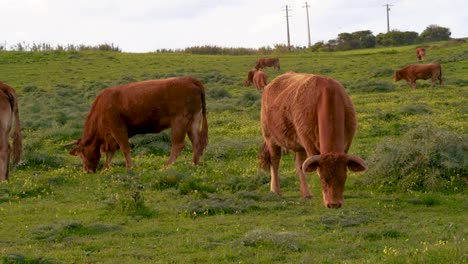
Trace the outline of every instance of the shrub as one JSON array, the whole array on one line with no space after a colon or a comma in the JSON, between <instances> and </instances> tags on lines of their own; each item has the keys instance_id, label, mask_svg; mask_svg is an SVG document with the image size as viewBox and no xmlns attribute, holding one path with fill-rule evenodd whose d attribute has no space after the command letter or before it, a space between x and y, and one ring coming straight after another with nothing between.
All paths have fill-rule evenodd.
<instances>
[{"instance_id":1,"label":"shrub","mask_svg":"<svg viewBox=\"0 0 468 264\"><path fill-rule=\"evenodd\" d=\"M209 216L219 214L239 214L249 210L251 210L259 208L250 201L240 200L212 195L205 199L191 201L184 209L185 214L192 217Z\"/></svg>"},{"instance_id":2,"label":"shrub","mask_svg":"<svg viewBox=\"0 0 468 264\"><path fill-rule=\"evenodd\" d=\"M370 73L371 77L384 77L393 76L394 72L393 69L384 67L383 68L379 68L371 69Z\"/></svg>"},{"instance_id":3,"label":"shrub","mask_svg":"<svg viewBox=\"0 0 468 264\"><path fill-rule=\"evenodd\" d=\"M229 92L226 89L222 88L212 88L214 89L210 89L207 93L210 98L216 99L227 98L231 98L231 96Z\"/></svg>"},{"instance_id":4,"label":"shrub","mask_svg":"<svg viewBox=\"0 0 468 264\"><path fill-rule=\"evenodd\" d=\"M269 230L262 230L256 229L247 233L244 238L241 239L241 245L248 247L256 247L260 248L265 247L269 247L275 250L283 250L299 252L303 251L306 247L307 243L303 240L307 240L303 234L292 232L277 232Z\"/></svg>"},{"instance_id":5,"label":"shrub","mask_svg":"<svg viewBox=\"0 0 468 264\"><path fill-rule=\"evenodd\" d=\"M466 171L468 171L468 138L464 135L459 135L453 132L438 129L428 125L422 125L407 132L401 140L392 139L384 141L378 145L374 155L368 159L369 165L369 170L363 179L364 184L371 186L378 187L385 190L416 190L427 191L448 190L454 187L453 190L457 190L459 185L463 184L463 180L466 180Z\"/></svg>"},{"instance_id":6,"label":"shrub","mask_svg":"<svg viewBox=\"0 0 468 264\"><path fill-rule=\"evenodd\" d=\"M238 103L242 106L251 106L255 104L260 102L261 96L258 92L254 91L245 91L239 99Z\"/></svg>"},{"instance_id":7,"label":"shrub","mask_svg":"<svg viewBox=\"0 0 468 264\"><path fill-rule=\"evenodd\" d=\"M395 85L389 82L376 80L377 81L371 80L372 81L363 80L360 80L353 82L346 85L344 86L353 92L361 92L365 93L378 92L391 92L395 90Z\"/></svg>"},{"instance_id":8,"label":"shrub","mask_svg":"<svg viewBox=\"0 0 468 264\"><path fill-rule=\"evenodd\" d=\"M425 104L410 104L401 107L401 114L409 116L410 115L418 115L431 114L432 112L432 110Z\"/></svg>"}]
</instances>

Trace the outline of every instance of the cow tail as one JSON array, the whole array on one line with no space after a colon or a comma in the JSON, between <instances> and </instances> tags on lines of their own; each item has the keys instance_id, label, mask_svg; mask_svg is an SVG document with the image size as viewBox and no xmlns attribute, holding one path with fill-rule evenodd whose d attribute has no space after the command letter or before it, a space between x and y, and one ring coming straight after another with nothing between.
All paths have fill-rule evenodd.
<instances>
[{"instance_id":1,"label":"cow tail","mask_svg":"<svg viewBox=\"0 0 468 264\"><path fill-rule=\"evenodd\" d=\"M268 148L265 142L264 142L260 148L258 155L259 163L260 168L268 172L270 171L271 160L271 156Z\"/></svg>"},{"instance_id":2,"label":"cow tail","mask_svg":"<svg viewBox=\"0 0 468 264\"><path fill-rule=\"evenodd\" d=\"M20 161L21 156L22 152L22 139L20 121L19 117L19 113L18 100L16 95L14 95L14 122L15 124L13 138L13 162L16 166Z\"/></svg>"},{"instance_id":3,"label":"cow tail","mask_svg":"<svg viewBox=\"0 0 468 264\"><path fill-rule=\"evenodd\" d=\"M442 84L442 67L440 67L439 83L441 86Z\"/></svg>"},{"instance_id":4,"label":"cow tail","mask_svg":"<svg viewBox=\"0 0 468 264\"><path fill-rule=\"evenodd\" d=\"M208 143L208 124L207 120L206 101L206 96L205 89L201 81L194 79L194 82L196 86L200 88L201 94L200 92L201 97L202 109L202 126L200 131L199 132L199 142L197 146L197 152L201 155L205 149Z\"/></svg>"}]
</instances>

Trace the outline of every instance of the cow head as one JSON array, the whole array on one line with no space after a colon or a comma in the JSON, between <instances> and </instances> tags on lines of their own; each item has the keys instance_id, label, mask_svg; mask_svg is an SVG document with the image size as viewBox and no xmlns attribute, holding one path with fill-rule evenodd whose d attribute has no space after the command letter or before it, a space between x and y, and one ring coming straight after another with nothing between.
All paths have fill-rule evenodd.
<instances>
[{"instance_id":1,"label":"cow head","mask_svg":"<svg viewBox=\"0 0 468 264\"><path fill-rule=\"evenodd\" d=\"M340 208L343 203L343 195L345 183L347 176L347 168L355 172L367 170L367 166L364 160L355 155L341 154L327 154L325 155L317 155L309 157L303 164L303 171L304 173L318 170L322 187L322 190L324 205L329 208Z\"/></svg>"},{"instance_id":2,"label":"cow head","mask_svg":"<svg viewBox=\"0 0 468 264\"><path fill-rule=\"evenodd\" d=\"M394 74L394 81L400 81L402 79L400 73L400 71L395 71Z\"/></svg>"},{"instance_id":3,"label":"cow head","mask_svg":"<svg viewBox=\"0 0 468 264\"><path fill-rule=\"evenodd\" d=\"M83 171L86 173L93 173L95 172L99 162L100 158L100 153L99 149L97 152L90 146L84 146L80 138L69 143L64 145L65 146L69 146L76 145L76 147L69 152L72 155L80 157L83 163Z\"/></svg>"},{"instance_id":4,"label":"cow head","mask_svg":"<svg viewBox=\"0 0 468 264\"><path fill-rule=\"evenodd\" d=\"M255 73L258 70L254 68L248 71L248 75L247 78L244 83L245 86L249 86L251 85L253 81L253 77Z\"/></svg>"}]
</instances>

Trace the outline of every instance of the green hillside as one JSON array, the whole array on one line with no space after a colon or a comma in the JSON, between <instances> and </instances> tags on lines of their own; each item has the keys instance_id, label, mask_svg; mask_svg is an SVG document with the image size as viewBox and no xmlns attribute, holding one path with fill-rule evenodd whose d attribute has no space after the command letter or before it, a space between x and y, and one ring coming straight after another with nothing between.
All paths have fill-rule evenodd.
<instances>
[{"instance_id":1,"label":"green hillside","mask_svg":"<svg viewBox=\"0 0 468 264\"><path fill-rule=\"evenodd\" d=\"M358 130L350 152L368 160L370 171L362 174L350 173L346 185L344 207L338 210L324 209L319 179L315 172L307 176L314 197L310 200L301 200L292 154L282 158L280 175L283 197L269 193L269 175L258 168L257 153L262 141L260 122L260 95L254 87L243 87L243 81L259 56L237 56L146 53L142 54L91 51L75 52L24 52L0 51L0 80L16 89L19 99L24 148L22 163L10 173L10 181L0 183L0 259L7 263L335 263L463 263L467 261L467 198L466 193L468 150L468 42L450 41L433 43L427 46L427 62L439 62L442 66L444 85L431 87L430 80L418 80L414 90L404 82L393 83L393 71L416 62L415 46L318 53L302 52L279 55L282 70L265 69L270 79L289 70L330 76L344 84L354 103L358 118ZM191 146L188 140L184 151L171 169L162 170L170 150L170 131L131 138L134 168L131 174L127 173L122 155L118 151L110 170L89 175L81 173L81 160L68 154L69 149L61 145L81 136L85 117L96 95L104 88L137 81L187 75L199 78L206 86L209 129L209 144L199 166L191 165ZM391 148L406 152L433 144L440 134L448 135L433 154L441 157L421 156L421 166L401 178L402 182L386 180L388 170L404 168L399 164L384 170L383 162L393 159ZM419 144L405 146L403 140L419 137ZM442 160L441 165L433 164L431 160Z\"/></svg>"}]
</instances>

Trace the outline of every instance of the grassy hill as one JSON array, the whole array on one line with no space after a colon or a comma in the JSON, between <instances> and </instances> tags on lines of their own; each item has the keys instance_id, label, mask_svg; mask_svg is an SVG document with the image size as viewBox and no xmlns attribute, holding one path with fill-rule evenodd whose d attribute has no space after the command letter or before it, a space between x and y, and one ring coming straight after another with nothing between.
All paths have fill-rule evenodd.
<instances>
[{"instance_id":1,"label":"grassy hill","mask_svg":"<svg viewBox=\"0 0 468 264\"><path fill-rule=\"evenodd\" d=\"M466 220L467 201L466 186L456 181L467 177L466 155L461 169L444 182L444 188L432 191L422 188L392 188L366 184L369 174L350 174L346 186L344 208L337 210L323 208L319 179L315 173L309 175L309 184L315 198L302 201L291 155L282 158L280 178L284 196L279 198L269 192L269 175L258 168L257 152L262 140L259 122L260 94L252 87L242 86L248 71L255 63L257 56L210 56L179 54L92 52L22 52L0 51L0 79L17 90L19 97L24 146L23 162L11 173L9 182L0 182L0 258L6 263L328 263L462 263L467 261ZM280 55L281 71L266 69L269 79L289 70L331 76L344 84L355 105L358 117L358 131L350 152L372 162L383 152L382 143L402 140L412 130L426 127L452 132L463 141L461 155L467 154L468 117L468 44L450 41L433 43L427 48L427 60L441 63L444 81L442 86L431 87L430 81L419 81L415 90L403 82L393 83L393 71L416 61L414 46L327 53L297 53ZM171 169L161 170L170 150L169 131L154 135L137 136L131 139L135 167L132 174L127 174L123 157L119 151L110 170L94 174L82 174L80 160L68 154L68 149L61 145L81 136L85 116L96 95L104 88L130 82L184 75L198 77L205 85L208 97L209 144L199 166L192 166L190 143ZM434 135L427 133L422 142L430 141Z\"/></svg>"}]
</instances>

